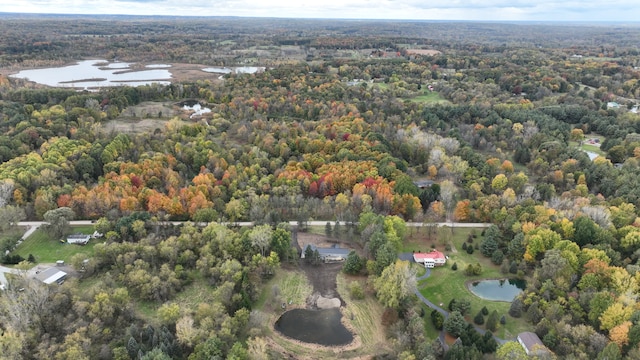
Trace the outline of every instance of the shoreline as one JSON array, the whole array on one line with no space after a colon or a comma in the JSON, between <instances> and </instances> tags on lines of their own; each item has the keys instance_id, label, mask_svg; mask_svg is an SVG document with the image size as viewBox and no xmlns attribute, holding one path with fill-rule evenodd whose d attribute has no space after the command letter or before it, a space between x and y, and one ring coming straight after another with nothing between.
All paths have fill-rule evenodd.
<instances>
[{"instance_id":1,"label":"shoreline","mask_svg":"<svg viewBox=\"0 0 640 360\"><path fill-rule=\"evenodd\" d=\"M311 310L308 306L298 305L287 307L288 309L271 321L270 327L274 334L280 338L311 350L317 350L330 351L337 353L355 350L361 347L362 343L359 335L355 331L355 329L348 319L345 313L346 309L344 306L338 308L340 312L342 325L350 332L354 339L350 343L342 345L331 346L314 343L310 343L295 339L285 335L279 331L275 329L275 324L285 312L296 309L306 309Z\"/></svg>"}]
</instances>

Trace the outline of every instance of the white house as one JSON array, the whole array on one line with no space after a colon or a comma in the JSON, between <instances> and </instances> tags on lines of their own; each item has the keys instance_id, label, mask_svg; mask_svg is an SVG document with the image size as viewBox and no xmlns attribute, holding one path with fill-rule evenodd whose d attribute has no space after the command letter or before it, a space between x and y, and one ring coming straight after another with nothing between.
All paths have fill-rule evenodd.
<instances>
[{"instance_id":1,"label":"white house","mask_svg":"<svg viewBox=\"0 0 640 360\"><path fill-rule=\"evenodd\" d=\"M446 256L442 252L435 250L428 253L414 253L413 256L415 262L423 265L428 268L433 268L436 266L442 266L446 264Z\"/></svg>"},{"instance_id":2,"label":"white house","mask_svg":"<svg viewBox=\"0 0 640 360\"><path fill-rule=\"evenodd\" d=\"M79 244L84 245L88 243L91 237L91 235L79 234L75 234L73 235L69 235L66 240L68 244Z\"/></svg>"}]
</instances>

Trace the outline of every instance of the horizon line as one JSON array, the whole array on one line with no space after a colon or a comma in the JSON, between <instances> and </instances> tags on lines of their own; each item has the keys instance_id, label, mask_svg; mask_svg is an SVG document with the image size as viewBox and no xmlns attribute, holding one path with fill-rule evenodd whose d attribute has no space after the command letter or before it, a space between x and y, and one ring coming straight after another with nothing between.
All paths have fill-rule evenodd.
<instances>
[{"instance_id":1,"label":"horizon line","mask_svg":"<svg viewBox=\"0 0 640 360\"><path fill-rule=\"evenodd\" d=\"M503 20L480 20L458 19L428 19L406 18L363 18L329 17L292 17L260 16L224 15L185 15L131 14L124 14L112 13L108 14L86 13L62 13L18 12L10 12L0 11L0 17L16 16L19 17L107 17L154 18L189 19L209 19L213 18L226 19L257 19L288 20L349 21L390 22L394 21L401 22L429 22L440 23L455 22L460 23L464 22L469 23L512 23L545 24L580 24L584 25L593 24L599 25L606 24L629 24L640 25L640 20Z\"/></svg>"}]
</instances>

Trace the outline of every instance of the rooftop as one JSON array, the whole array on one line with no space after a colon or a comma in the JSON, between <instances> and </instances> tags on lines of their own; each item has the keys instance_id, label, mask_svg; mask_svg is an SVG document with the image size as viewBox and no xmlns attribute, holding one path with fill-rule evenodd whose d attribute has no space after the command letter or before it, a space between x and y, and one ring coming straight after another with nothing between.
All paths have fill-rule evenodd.
<instances>
[{"instance_id":1,"label":"rooftop","mask_svg":"<svg viewBox=\"0 0 640 360\"><path fill-rule=\"evenodd\" d=\"M349 254L351 250L346 248L342 248L337 245L333 245L332 247L324 248L318 247L312 244L309 244L308 247L311 247L312 250L317 250L321 255L324 254L338 254L347 255Z\"/></svg>"},{"instance_id":2,"label":"rooftop","mask_svg":"<svg viewBox=\"0 0 640 360\"><path fill-rule=\"evenodd\" d=\"M66 237L69 239L81 239L90 238L91 236L92 235L80 234L73 234Z\"/></svg>"},{"instance_id":3,"label":"rooftop","mask_svg":"<svg viewBox=\"0 0 640 360\"><path fill-rule=\"evenodd\" d=\"M67 274L67 273L56 268L51 267L43 271L42 271L35 275L36 279L46 284L51 284L60 280L64 278Z\"/></svg>"},{"instance_id":4,"label":"rooftop","mask_svg":"<svg viewBox=\"0 0 640 360\"><path fill-rule=\"evenodd\" d=\"M434 250L428 253L414 253L413 255L415 259L444 259L445 255L441 252L436 250Z\"/></svg>"},{"instance_id":5,"label":"rooftop","mask_svg":"<svg viewBox=\"0 0 640 360\"><path fill-rule=\"evenodd\" d=\"M532 332L523 332L518 335L518 340L524 348L527 355L533 355L546 352L548 351L538 336L538 335Z\"/></svg>"}]
</instances>

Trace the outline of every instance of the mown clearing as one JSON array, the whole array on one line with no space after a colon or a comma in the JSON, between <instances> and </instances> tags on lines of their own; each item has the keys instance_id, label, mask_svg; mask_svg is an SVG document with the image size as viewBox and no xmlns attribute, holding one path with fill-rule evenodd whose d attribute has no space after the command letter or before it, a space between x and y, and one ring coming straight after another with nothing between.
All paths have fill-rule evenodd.
<instances>
[{"instance_id":1,"label":"mown clearing","mask_svg":"<svg viewBox=\"0 0 640 360\"><path fill-rule=\"evenodd\" d=\"M58 239L54 239L48 232L41 228L36 231L20 245L18 245L14 253L26 258L32 253L38 263L54 263L59 260L63 260L69 262L75 254L83 254L88 258L92 257L94 253L94 245L104 240L98 239L91 239L87 245L82 245L62 243ZM93 226L82 226L72 227L71 233L93 234L94 230Z\"/></svg>"}]
</instances>

